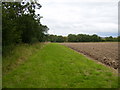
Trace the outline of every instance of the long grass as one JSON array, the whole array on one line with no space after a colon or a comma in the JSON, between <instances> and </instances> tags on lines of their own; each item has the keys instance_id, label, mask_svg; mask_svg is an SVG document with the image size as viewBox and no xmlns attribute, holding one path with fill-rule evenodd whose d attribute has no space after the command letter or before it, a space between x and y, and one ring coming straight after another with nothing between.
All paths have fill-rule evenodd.
<instances>
[{"instance_id":1,"label":"long grass","mask_svg":"<svg viewBox=\"0 0 120 90\"><path fill-rule=\"evenodd\" d=\"M16 46L13 50L9 51L9 53L7 55L3 56L2 61L2 63L3 75L9 72L21 64L25 62L28 58L29 57L31 56L41 49L45 44L46 43L37 43L35 44L24 44L16 45Z\"/></svg>"}]
</instances>

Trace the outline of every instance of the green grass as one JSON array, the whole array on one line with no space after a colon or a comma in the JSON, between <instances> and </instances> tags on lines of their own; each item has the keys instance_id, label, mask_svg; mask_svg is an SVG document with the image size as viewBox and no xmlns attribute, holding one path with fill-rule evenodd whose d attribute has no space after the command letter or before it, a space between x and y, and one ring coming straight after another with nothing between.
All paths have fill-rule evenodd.
<instances>
[{"instance_id":1,"label":"green grass","mask_svg":"<svg viewBox=\"0 0 120 90\"><path fill-rule=\"evenodd\" d=\"M74 51L73 50L61 45L52 43L51 44L47 44L44 48L35 54L29 57L24 63L20 65L12 71L7 74L4 76L3 77L3 88L117 88L117 82L118 84L117 78L117 74L113 73L111 69L97 63L93 61Z\"/></svg>"},{"instance_id":2,"label":"green grass","mask_svg":"<svg viewBox=\"0 0 120 90\"><path fill-rule=\"evenodd\" d=\"M3 56L2 59L2 65L3 63L2 67L3 71L3 75L9 72L15 68L19 65L23 63L24 63L24 60L25 62L28 58L29 57L36 53L36 52L40 51L40 49L46 44L42 43L36 43L31 45L27 44L23 44L17 45L16 46L12 51L8 51L10 52L6 54L8 55Z\"/></svg>"}]
</instances>

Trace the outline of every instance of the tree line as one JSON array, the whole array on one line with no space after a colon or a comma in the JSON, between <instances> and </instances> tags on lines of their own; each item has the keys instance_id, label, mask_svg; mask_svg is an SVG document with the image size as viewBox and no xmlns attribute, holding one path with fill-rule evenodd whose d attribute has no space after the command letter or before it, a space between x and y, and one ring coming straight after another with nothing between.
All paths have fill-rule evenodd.
<instances>
[{"instance_id":1,"label":"tree line","mask_svg":"<svg viewBox=\"0 0 120 90\"><path fill-rule=\"evenodd\" d=\"M61 36L57 35L59 36L55 35L46 35L46 41L55 42L115 42L120 41L120 36L116 37L108 36L110 37L104 37L104 38L99 36L95 34L91 35L83 34L74 35L76 34L69 34L69 35L65 37L66 36Z\"/></svg>"},{"instance_id":2,"label":"tree line","mask_svg":"<svg viewBox=\"0 0 120 90\"><path fill-rule=\"evenodd\" d=\"M40 22L41 17L40 14L35 14L35 9L40 9L41 7L41 5L39 3L35 2L26 2L28 3L22 2L3 2L2 5L2 40L3 56L5 52L8 52L12 50L15 46L16 45L22 43L26 43L30 44L40 41L38 42L42 42L45 35L46 32L47 34L48 28L46 25L42 25Z\"/></svg>"}]
</instances>

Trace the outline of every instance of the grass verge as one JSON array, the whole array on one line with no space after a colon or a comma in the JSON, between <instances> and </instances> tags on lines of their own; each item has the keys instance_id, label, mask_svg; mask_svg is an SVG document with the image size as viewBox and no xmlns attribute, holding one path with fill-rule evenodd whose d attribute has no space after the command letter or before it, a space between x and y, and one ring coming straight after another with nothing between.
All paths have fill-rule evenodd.
<instances>
[{"instance_id":1,"label":"grass verge","mask_svg":"<svg viewBox=\"0 0 120 90\"><path fill-rule=\"evenodd\" d=\"M73 50L61 45L52 43L51 44L47 44L44 48L28 58L28 60L23 64L16 68L12 71L4 76L3 77L3 88L117 88L118 86L118 81L117 74L112 72L111 69L104 66L93 61L74 51Z\"/></svg>"},{"instance_id":2,"label":"grass verge","mask_svg":"<svg viewBox=\"0 0 120 90\"><path fill-rule=\"evenodd\" d=\"M38 43L30 45L28 44L22 44L18 45L8 54L6 55L8 56L3 56L2 61L2 65L3 75L9 72L15 68L19 65L25 62L28 58L29 57L31 56L41 49L45 44L46 43Z\"/></svg>"}]
</instances>

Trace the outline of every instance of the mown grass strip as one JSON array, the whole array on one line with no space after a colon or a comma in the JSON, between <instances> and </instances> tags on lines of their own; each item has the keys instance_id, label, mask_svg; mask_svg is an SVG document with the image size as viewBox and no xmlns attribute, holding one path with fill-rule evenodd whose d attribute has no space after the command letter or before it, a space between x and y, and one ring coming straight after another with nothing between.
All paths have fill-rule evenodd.
<instances>
[{"instance_id":1,"label":"mown grass strip","mask_svg":"<svg viewBox=\"0 0 120 90\"><path fill-rule=\"evenodd\" d=\"M43 48L43 49L30 57L29 58L26 62L18 67L13 71L3 77L3 87L10 88L117 88L118 82L117 74L114 74L110 69L93 61L74 51L73 50L61 45L52 43L47 45Z\"/></svg>"}]
</instances>

